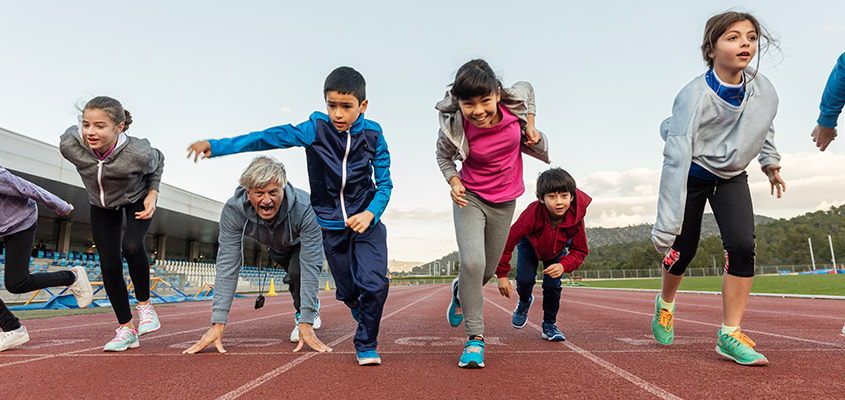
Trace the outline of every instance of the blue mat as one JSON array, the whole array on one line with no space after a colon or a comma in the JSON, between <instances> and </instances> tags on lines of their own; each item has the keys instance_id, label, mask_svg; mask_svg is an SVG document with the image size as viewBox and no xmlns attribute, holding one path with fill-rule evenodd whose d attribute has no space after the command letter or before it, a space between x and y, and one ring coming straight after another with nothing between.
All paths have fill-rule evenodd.
<instances>
[{"instance_id":1,"label":"blue mat","mask_svg":"<svg viewBox=\"0 0 845 400\"><path fill-rule=\"evenodd\" d=\"M22 305L7 307L11 310L45 310L66 309L79 308L75 297L71 294L66 294L55 296L46 302L38 303L33 303L26 305ZM207 301L212 299L213 291L211 296L199 297L187 297L180 295L172 295L159 297L153 296L150 303L159 304L192 301ZM105 299L103 300L96 300L88 307L111 307L110 300ZM130 305L136 305L138 302L132 295L129 298ZM247 296L235 294L236 299Z\"/></svg>"}]
</instances>

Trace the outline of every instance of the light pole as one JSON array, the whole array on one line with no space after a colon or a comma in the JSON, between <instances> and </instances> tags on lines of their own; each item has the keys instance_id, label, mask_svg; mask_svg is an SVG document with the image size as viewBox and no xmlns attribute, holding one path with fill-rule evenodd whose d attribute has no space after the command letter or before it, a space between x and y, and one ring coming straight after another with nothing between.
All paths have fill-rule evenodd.
<instances>
[{"instance_id":1,"label":"light pole","mask_svg":"<svg viewBox=\"0 0 845 400\"><path fill-rule=\"evenodd\" d=\"M816 267L813 253L812 244L811 238L808 238L808 240L810 252L813 270L816 270Z\"/></svg>"},{"instance_id":2,"label":"light pole","mask_svg":"<svg viewBox=\"0 0 845 400\"><path fill-rule=\"evenodd\" d=\"M833 265L834 273L838 273L838 269L837 269L835 260L834 249L832 243L832 239L830 235L828 235L829 243L831 251L832 261Z\"/></svg>"}]
</instances>

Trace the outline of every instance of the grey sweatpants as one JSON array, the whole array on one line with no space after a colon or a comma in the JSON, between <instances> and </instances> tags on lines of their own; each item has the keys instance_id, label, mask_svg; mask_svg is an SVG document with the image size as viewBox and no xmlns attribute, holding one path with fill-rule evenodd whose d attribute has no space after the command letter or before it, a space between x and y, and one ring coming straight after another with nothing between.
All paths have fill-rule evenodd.
<instances>
[{"instance_id":1,"label":"grey sweatpants","mask_svg":"<svg viewBox=\"0 0 845 400\"><path fill-rule=\"evenodd\" d=\"M484 329L482 313L483 309L483 297L482 288L493 276L503 253L515 207L516 200L499 203L490 203L470 191L466 191L468 204L462 208L453 203L453 214L460 260L459 269L458 297L463 313L466 336L483 335Z\"/></svg>"}]
</instances>

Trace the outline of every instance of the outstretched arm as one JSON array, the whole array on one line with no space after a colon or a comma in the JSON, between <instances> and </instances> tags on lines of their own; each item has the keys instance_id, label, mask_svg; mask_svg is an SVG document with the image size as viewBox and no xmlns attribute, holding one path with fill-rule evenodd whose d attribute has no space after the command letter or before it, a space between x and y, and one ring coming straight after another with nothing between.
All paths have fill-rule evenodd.
<instances>
[{"instance_id":1,"label":"outstretched arm","mask_svg":"<svg viewBox=\"0 0 845 400\"><path fill-rule=\"evenodd\" d=\"M837 136L836 127L838 122L838 118L845 104L845 52L839 58L830 75L823 93L820 105L820 113L817 121L817 125L811 135L813 139L820 151L824 151L832 140Z\"/></svg>"},{"instance_id":2,"label":"outstretched arm","mask_svg":"<svg viewBox=\"0 0 845 400\"><path fill-rule=\"evenodd\" d=\"M195 163L199 158L206 158L238 153L300 146L307 147L312 143L316 134L314 117L298 125L286 124L230 138L216 139L195 142L187 148L189 159L193 155Z\"/></svg>"},{"instance_id":3,"label":"outstretched arm","mask_svg":"<svg viewBox=\"0 0 845 400\"><path fill-rule=\"evenodd\" d=\"M0 194L8 196L26 198L31 199L46 206L53 211L62 216L68 215L73 209L71 205L58 197L38 186L26 180L16 176L1 166L0 167Z\"/></svg>"}]
</instances>

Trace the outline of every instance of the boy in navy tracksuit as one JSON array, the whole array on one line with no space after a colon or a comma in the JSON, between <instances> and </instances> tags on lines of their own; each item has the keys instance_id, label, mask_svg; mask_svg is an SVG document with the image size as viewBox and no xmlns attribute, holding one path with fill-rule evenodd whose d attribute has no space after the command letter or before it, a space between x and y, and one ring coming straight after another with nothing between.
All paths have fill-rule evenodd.
<instances>
[{"instance_id":1,"label":"boy in navy tracksuit","mask_svg":"<svg viewBox=\"0 0 845 400\"><path fill-rule=\"evenodd\" d=\"M299 146L306 148L307 163L311 192L311 203L323 232L324 251L337 287L336 297L350 308L353 316L359 323L354 340L359 365L381 364L381 360L376 352L378 331L384 304L388 293L386 228L379 220L388 203L393 186L389 173L390 157L379 123L363 118L367 105L364 77L351 67L339 67L329 74L323 88L328 113L314 112L308 120L298 125L287 124L232 138L196 142L190 146L188 156L207 158L242 152Z\"/></svg>"},{"instance_id":2,"label":"boy in navy tracksuit","mask_svg":"<svg viewBox=\"0 0 845 400\"><path fill-rule=\"evenodd\" d=\"M564 341L565 337L556 326L556 318L559 308L561 289L561 275L579 268L588 252L583 218L591 199L587 194L577 189L575 179L563 169L553 168L540 174L537 180L537 201L530 204L511 227L503 254L496 271L499 291L503 296L510 297L511 287L507 276L510 269L511 254L515 246L518 250L517 271L516 277L519 300L512 317L512 325L519 330L527 324L528 311L534 300L532 293L539 261L543 262L543 309L542 338L551 341Z\"/></svg>"}]
</instances>

